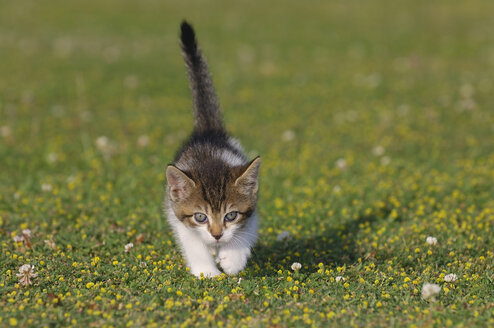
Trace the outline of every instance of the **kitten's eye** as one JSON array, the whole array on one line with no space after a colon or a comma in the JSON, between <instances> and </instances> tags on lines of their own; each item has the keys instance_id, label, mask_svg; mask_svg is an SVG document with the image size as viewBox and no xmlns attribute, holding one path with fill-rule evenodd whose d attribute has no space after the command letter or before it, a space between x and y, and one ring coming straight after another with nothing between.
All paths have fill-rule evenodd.
<instances>
[{"instance_id":1,"label":"kitten's eye","mask_svg":"<svg viewBox=\"0 0 494 328\"><path fill-rule=\"evenodd\" d=\"M194 215L194 219L199 223L205 223L207 220L207 216L205 214L201 213L195 213Z\"/></svg>"},{"instance_id":2,"label":"kitten's eye","mask_svg":"<svg viewBox=\"0 0 494 328\"><path fill-rule=\"evenodd\" d=\"M238 214L238 212L237 211L234 211L227 213L224 218L225 220L225 221L229 222L233 221L237 218Z\"/></svg>"}]
</instances>

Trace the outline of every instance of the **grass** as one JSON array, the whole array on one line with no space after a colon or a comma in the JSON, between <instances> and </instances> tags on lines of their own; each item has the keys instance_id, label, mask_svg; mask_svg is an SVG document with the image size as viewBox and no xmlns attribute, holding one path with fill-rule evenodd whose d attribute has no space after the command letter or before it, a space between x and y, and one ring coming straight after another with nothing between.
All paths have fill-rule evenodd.
<instances>
[{"instance_id":1,"label":"grass","mask_svg":"<svg viewBox=\"0 0 494 328\"><path fill-rule=\"evenodd\" d=\"M221 326L225 327L378 326L494 326L493 266L494 180L494 47L493 2L488 0L456 1L278 1L267 3L128 1L1 1L0 5L0 326ZM191 102L177 40L179 22L185 17L194 24L212 70L229 128L253 154L262 155L260 240L246 269L238 276L199 281L188 273L161 212L165 167L192 127ZM23 264L34 264L37 277L25 288L15 275ZM422 285L429 282L442 286L435 302L421 298ZM13 241L24 229L31 229L30 243ZM457 274L456 282L444 282L445 274ZM283 230L291 235L286 241L276 239ZM429 235L438 239L437 246L425 243ZM127 254L123 247L131 241L135 245ZM302 268L294 273L292 263L301 262Z\"/></svg>"}]
</instances>

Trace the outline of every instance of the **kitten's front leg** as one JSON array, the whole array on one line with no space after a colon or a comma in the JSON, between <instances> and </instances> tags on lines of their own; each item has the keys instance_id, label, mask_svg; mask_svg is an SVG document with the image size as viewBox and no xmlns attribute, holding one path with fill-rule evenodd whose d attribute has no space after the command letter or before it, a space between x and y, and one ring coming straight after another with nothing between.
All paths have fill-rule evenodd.
<instances>
[{"instance_id":1,"label":"kitten's front leg","mask_svg":"<svg viewBox=\"0 0 494 328\"><path fill-rule=\"evenodd\" d=\"M222 273L218 269L208 247L200 240L200 238L191 231L183 229L177 235L179 241L186 261L191 273L197 277L201 277L201 273L206 277L211 277L218 276Z\"/></svg>"},{"instance_id":2,"label":"kitten's front leg","mask_svg":"<svg viewBox=\"0 0 494 328\"><path fill-rule=\"evenodd\" d=\"M218 256L220 265L226 274L236 274L244 269L251 254L251 248L255 243L257 239L257 224L258 218L256 214L250 218L248 223L243 231L237 231L230 242L219 249Z\"/></svg>"},{"instance_id":3,"label":"kitten's front leg","mask_svg":"<svg viewBox=\"0 0 494 328\"><path fill-rule=\"evenodd\" d=\"M230 274L237 274L245 268L247 261L251 253L249 247L237 247L226 245L219 250L219 254L218 256L220 265L223 269L225 273Z\"/></svg>"}]
</instances>

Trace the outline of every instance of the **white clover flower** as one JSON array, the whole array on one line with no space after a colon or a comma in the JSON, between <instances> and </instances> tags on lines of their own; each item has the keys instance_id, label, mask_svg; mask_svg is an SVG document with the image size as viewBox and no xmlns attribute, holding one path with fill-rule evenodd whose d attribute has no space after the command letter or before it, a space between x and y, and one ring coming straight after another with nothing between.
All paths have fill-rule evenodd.
<instances>
[{"instance_id":1,"label":"white clover flower","mask_svg":"<svg viewBox=\"0 0 494 328\"><path fill-rule=\"evenodd\" d=\"M53 189L51 184L43 183L41 187L42 191L51 191Z\"/></svg>"},{"instance_id":2,"label":"white clover flower","mask_svg":"<svg viewBox=\"0 0 494 328\"><path fill-rule=\"evenodd\" d=\"M470 84L465 84L460 87L460 93L463 98L469 98L473 96L474 92L474 87Z\"/></svg>"},{"instance_id":3,"label":"white clover flower","mask_svg":"<svg viewBox=\"0 0 494 328\"><path fill-rule=\"evenodd\" d=\"M116 150L116 146L115 143L111 142L109 138L105 136L100 136L95 140L97 150L106 158L108 159L110 156L114 154Z\"/></svg>"},{"instance_id":4,"label":"white clover flower","mask_svg":"<svg viewBox=\"0 0 494 328\"><path fill-rule=\"evenodd\" d=\"M286 142L294 140L296 136L295 132L292 130L287 130L283 132L282 136L282 140Z\"/></svg>"},{"instance_id":5,"label":"white clover flower","mask_svg":"<svg viewBox=\"0 0 494 328\"><path fill-rule=\"evenodd\" d=\"M240 284L242 280L242 277L239 277L238 282L236 283Z\"/></svg>"},{"instance_id":6,"label":"white clover flower","mask_svg":"<svg viewBox=\"0 0 494 328\"><path fill-rule=\"evenodd\" d=\"M373 147L372 153L376 156L382 156L384 154L385 150L383 146L379 145L374 148Z\"/></svg>"},{"instance_id":7,"label":"white clover flower","mask_svg":"<svg viewBox=\"0 0 494 328\"><path fill-rule=\"evenodd\" d=\"M432 245L437 245L438 243L438 242L437 238L430 236L426 238L426 240L427 244Z\"/></svg>"},{"instance_id":8,"label":"white clover flower","mask_svg":"<svg viewBox=\"0 0 494 328\"><path fill-rule=\"evenodd\" d=\"M147 146L149 144L150 140L149 136L145 135L142 135L138 137L137 144L139 147L143 148Z\"/></svg>"},{"instance_id":9,"label":"white clover flower","mask_svg":"<svg viewBox=\"0 0 494 328\"><path fill-rule=\"evenodd\" d=\"M51 249L54 250L56 248L56 244L55 243L52 239L51 237L49 240L44 240L45 245Z\"/></svg>"},{"instance_id":10,"label":"white clover flower","mask_svg":"<svg viewBox=\"0 0 494 328\"><path fill-rule=\"evenodd\" d=\"M381 159L381 165L386 166L390 164L391 160L392 159L388 156L383 156Z\"/></svg>"},{"instance_id":11,"label":"white clover flower","mask_svg":"<svg viewBox=\"0 0 494 328\"><path fill-rule=\"evenodd\" d=\"M58 161L58 154L54 152L52 152L47 155L47 162L50 163L54 163Z\"/></svg>"},{"instance_id":12,"label":"white clover flower","mask_svg":"<svg viewBox=\"0 0 494 328\"><path fill-rule=\"evenodd\" d=\"M11 135L11 128L8 126L5 125L0 127L0 136L5 137L7 137Z\"/></svg>"},{"instance_id":13,"label":"white clover flower","mask_svg":"<svg viewBox=\"0 0 494 328\"><path fill-rule=\"evenodd\" d=\"M19 268L19 273L15 275L20 278L19 281L22 285L27 286L31 284L32 284L31 278L34 278L38 276L34 272L35 267L28 264L25 264Z\"/></svg>"},{"instance_id":14,"label":"white clover flower","mask_svg":"<svg viewBox=\"0 0 494 328\"><path fill-rule=\"evenodd\" d=\"M347 166L347 161L343 158L341 158L336 161L336 167L342 170L346 168Z\"/></svg>"},{"instance_id":15,"label":"white clover flower","mask_svg":"<svg viewBox=\"0 0 494 328\"><path fill-rule=\"evenodd\" d=\"M101 151L106 150L109 145L109 141L108 137L104 136L101 136L96 139L96 144L97 148Z\"/></svg>"},{"instance_id":16,"label":"white clover flower","mask_svg":"<svg viewBox=\"0 0 494 328\"><path fill-rule=\"evenodd\" d=\"M333 187L333 192L337 194L339 194L342 190L342 188L338 185L337 185Z\"/></svg>"},{"instance_id":17,"label":"white clover flower","mask_svg":"<svg viewBox=\"0 0 494 328\"><path fill-rule=\"evenodd\" d=\"M139 78L134 75L128 75L124 80L124 84L127 88L131 89L135 89L138 85L139 80L137 79Z\"/></svg>"},{"instance_id":18,"label":"white clover flower","mask_svg":"<svg viewBox=\"0 0 494 328\"><path fill-rule=\"evenodd\" d=\"M31 230L29 229L23 229L22 232L25 237L30 238L31 236Z\"/></svg>"},{"instance_id":19,"label":"white clover flower","mask_svg":"<svg viewBox=\"0 0 494 328\"><path fill-rule=\"evenodd\" d=\"M297 271L301 269L302 267L302 265L300 263L296 262L295 262L291 265L291 269L294 271Z\"/></svg>"},{"instance_id":20,"label":"white clover flower","mask_svg":"<svg viewBox=\"0 0 494 328\"><path fill-rule=\"evenodd\" d=\"M435 300L435 296L438 295L441 289L442 288L438 285L437 284L425 283L422 288L422 298L426 300L430 300L434 302Z\"/></svg>"},{"instance_id":21,"label":"white clover flower","mask_svg":"<svg viewBox=\"0 0 494 328\"><path fill-rule=\"evenodd\" d=\"M340 282L340 281L344 282L346 279L342 276L337 276L335 279L336 282Z\"/></svg>"},{"instance_id":22,"label":"white clover flower","mask_svg":"<svg viewBox=\"0 0 494 328\"><path fill-rule=\"evenodd\" d=\"M455 274L449 274L445 276L444 279L445 282L453 282L457 280L457 275Z\"/></svg>"},{"instance_id":23,"label":"white clover flower","mask_svg":"<svg viewBox=\"0 0 494 328\"><path fill-rule=\"evenodd\" d=\"M54 54L62 58L67 58L72 52L74 48L74 43L72 39L70 38L65 37L61 37L54 40L53 45Z\"/></svg>"},{"instance_id":24,"label":"white clover flower","mask_svg":"<svg viewBox=\"0 0 494 328\"><path fill-rule=\"evenodd\" d=\"M129 243L125 245L125 253L128 253L134 246L134 244L133 243Z\"/></svg>"},{"instance_id":25,"label":"white clover flower","mask_svg":"<svg viewBox=\"0 0 494 328\"><path fill-rule=\"evenodd\" d=\"M472 98L464 98L466 99L462 99L459 103L460 108L464 110L471 110L475 108L477 104L476 103Z\"/></svg>"},{"instance_id":26,"label":"white clover flower","mask_svg":"<svg viewBox=\"0 0 494 328\"><path fill-rule=\"evenodd\" d=\"M18 243L19 242L23 242L24 240L24 236L20 235L17 235L13 237L14 242Z\"/></svg>"},{"instance_id":27,"label":"white clover flower","mask_svg":"<svg viewBox=\"0 0 494 328\"><path fill-rule=\"evenodd\" d=\"M277 236L276 238L279 242L280 241L286 240L290 238L290 233L287 231L283 231L285 230L281 231Z\"/></svg>"}]
</instances>

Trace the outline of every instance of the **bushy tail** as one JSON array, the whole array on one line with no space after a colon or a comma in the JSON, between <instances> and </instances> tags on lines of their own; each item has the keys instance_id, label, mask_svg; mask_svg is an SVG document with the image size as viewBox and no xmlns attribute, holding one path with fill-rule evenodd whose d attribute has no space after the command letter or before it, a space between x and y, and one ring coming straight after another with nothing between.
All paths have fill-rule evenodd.
<instances>
[{"instance_id":1,"label":"bushy tail","mask_svg":"<svg viewBox=\"0 0 494 328\"><path fill-rule=\"evenodd\" d=\"M184 20L181 25L181 44L183 52L183 56L187 67L190 86L192 94L194 109L194 118L195 120L194 131L199 133L209 131L224 131L224 127L222 121L222 117L213 83L205 60L198 45L193 28Z\"/></svg>"}]
</instances>

